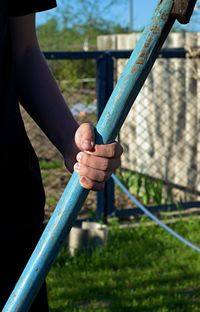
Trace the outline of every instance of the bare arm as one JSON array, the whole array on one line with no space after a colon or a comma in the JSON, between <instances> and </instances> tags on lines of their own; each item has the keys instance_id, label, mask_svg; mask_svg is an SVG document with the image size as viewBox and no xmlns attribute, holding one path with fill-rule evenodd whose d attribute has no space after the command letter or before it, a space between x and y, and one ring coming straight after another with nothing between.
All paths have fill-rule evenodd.
<instances>
[{"instance_id":1,"label":"bare arm","mask_svg":"<svg viewBox=\"0 0 200 312\"><path fill-rule=\"evenodd\" d=\"M63 156L71 172L74 161L77 151L74 142L74 136L78 126L76 121L70 111L58 87L46 61L40 49L37 39L35 27L35 14L24 16L10 18L10 23L12 38L12 47L16 81L21 102L24 107L51 141L58 149Z\"/></svg>"},{"instance_id":2,"label":"bare arm","mask_svg":"<svg viewBox=\"0 0 200 312\"><path fill-rule=\"evenodd\" d=\"M67 168L71 171L76 170L80 175L80 182L83 187L97 191L102 189L106 181L120 164L120 157L122 153L122 148L120 144L116 142L105 145L94 145L94 130L92 125L88 123L79 126L68 107L41 51L37 39L35 25L35 14L23 16L10 18L11 35L12 43L12 51L15 73L15 77L21 102L24 107L63 156Z\"/></svg>"}]
</instances>

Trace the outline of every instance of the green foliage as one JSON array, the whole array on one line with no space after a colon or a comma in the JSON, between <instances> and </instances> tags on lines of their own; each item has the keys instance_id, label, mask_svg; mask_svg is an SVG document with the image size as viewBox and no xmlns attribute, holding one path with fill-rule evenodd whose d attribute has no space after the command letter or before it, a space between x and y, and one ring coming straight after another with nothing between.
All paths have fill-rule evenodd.
<instances>
[{"instance_id":1,"label":"green foliage","mask_svg":"<svg viewBox=\"0 0 200 312\"><path fill-rule=\"evenodd\" d=\"M112 33L116 32L117 27L122 32L126 32L126 28L125 28L119 24L119 15L122 11L127 6L126 1L120 0L109 0L105 1L97 0L77 0L74 4L74 2L67 3L62 10L57 9L57 18L59 19L60 27L70 29L72 28L77 30L80 34L86 37L90 40L94 37L96 41L96 36L100 34ZM114 11L119 13L114 16ZM113 14L111 16L111 9Z\"/></svg>"},{"instance_id":2,"label":"green foliage","mask_svg":"<svg viewBox=\"0 0 200 312\"><path fill-rule=\"evenodd\" d=\"M109 230L108 243L104 248L96 249L91 253L82 252L76 256L71 257L68 252L66 246L63 247L47 277L47 282L51 312L97 311L102 312L146 311L166 312L187 312L200 311L200 289L199 285L200 269L200 257L198 253L192 250L175 239L162 229L156 226L147 227L142 222L139 228L129 227L122 229L115 219ZM180 222L172 226L176 231L196 244L200 246L200 221L192 219L188 222Z\"/></svg>"},{"instance_id":3,"label":"green foliage","mask_svg":"<svg viewBox=\"0 0 200 312\"><path fill-rule=\"evenodd\" d=\"M74 6L74 3L68 3L60 12L58 7L57 15L48 20L46 24L38 26L37 30L37 34L40 45L42 51L81 51L85 50L85 45L87 45L89 50L97 50L97 46L96 43L98 35L107 34L112 34L118 32L122 33L127 30L109 18L104 18L106 11L109 12L109 7L113 5L112 1L108 1L105 7L100 1L95 0L83 0L85 1L78 0ZM80 80L86 78L95 78L96 72L95 74L96 66L94 60L57 60L49 62L50 67L63 93L69 94L69 89L73 89L73 94L80 90L81 87L84 88L84 86L80 86ZM91 88L95 89L94 84Z\"/></svg>"},{"instance_id":4,"label":"green foliage","mask_svg":"<svg viewBox=\"0 0 200 312\"><path fill-rule=\"evenodd\" d=\"M149 177L145 175L139 173L133 172L130 170L120 170L117 172L117 176L119 179L126 187L132 194L142 201L145 205L152 204L160 205L160 204L169 202L169 198L171 200L171 196L166 197L163 180L158 179L156 180Z\"/></svg>"},{"instance_id":5,"label":"green foliage","mask_svg":"<svg viewBox=\"0 0 200 312\"><path fill-rule=\"evenodd\" d=\"M53 196L48 196L46 200L46 202L47 206L54 207L55 207L58 201L57 198L56 198Z\"/></svg>"},{"instance_id":6,"label":"green foliage","mask_svg":"<svg viewBox=\"0 0 200 312\"><path fill-rule=\"evenodd\" d=\"M45 170L54 169L63 168L63 162L61 161L48 161L41 159L39 162L39 163L41 170Z\"/></svg>"}]
</instances>

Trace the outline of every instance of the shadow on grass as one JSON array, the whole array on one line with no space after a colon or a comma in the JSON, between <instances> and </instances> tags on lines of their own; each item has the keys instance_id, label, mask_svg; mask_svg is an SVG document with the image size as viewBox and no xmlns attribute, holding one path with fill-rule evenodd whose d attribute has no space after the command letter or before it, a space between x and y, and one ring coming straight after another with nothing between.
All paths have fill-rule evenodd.
<instances>
[{"instance_id":1,"label":"shadow on grass","mask_svg":"<svg viewBox=\"0 0 200 312\"><path fill-rule=\"evenodd\" d=\"M110 236L108 246L102 250L98 250L91 254L81 253L78 256L70 258L65 252L61 252L50 274L49 283L49 288L51 312L133 312L196 312L200 311L200 287L199 283L200 275L199 254L195 253L189 249L184 247L173 239L156 228L148 229L139 228L141 230L115 231ZM184 229L185 233L194 231L194 238L200 234L195 226L191 226Z\"/></svg>"},{"instance_id":2,"label":"shadow on grass","mask_svg":"<svg viewBox=\"0 0 200 312\"><path fill-rule=\"evenodd\" d=\"M122 280L118 286L116 283L113 289L111 285L104 285L100 286L94 285L88 285L85 281L85 285L80 292L80 286L75 287L70 291L64 291L60 294L59 301L65 303L55 308L50 309L53 312L97 311L102 312L106 311L113 312L124 312L128 311L147 312L166 311L187 312L200 311L200 296L199 298L200 288L198 282L200 275L192 274L184 276L174 277L169 278L163 277L146 280L144 284L140 283L134 284L132 289L131 285L124 285ZM189 286L191 280L196 281L196 286Z\"/></svg>"}]
</instances>

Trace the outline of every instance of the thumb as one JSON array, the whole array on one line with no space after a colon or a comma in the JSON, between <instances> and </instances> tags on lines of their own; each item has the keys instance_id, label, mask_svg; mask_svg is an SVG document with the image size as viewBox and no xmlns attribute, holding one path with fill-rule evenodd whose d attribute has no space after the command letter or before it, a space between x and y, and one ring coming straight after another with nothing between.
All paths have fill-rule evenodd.
<instances>
[{"instance_id":1,"label":"thumb","mask_svg":"<svg viewBox=\"0 0 200 312\"><path fill-rule=\"evenodd\" d=\"M94 145L95 136L94 133L94 128L92 124L90 123L84 123L80 125L75 134L75 142L77 147L82 151L89 151L93 149Z\"/></svg>"}]
</instances>

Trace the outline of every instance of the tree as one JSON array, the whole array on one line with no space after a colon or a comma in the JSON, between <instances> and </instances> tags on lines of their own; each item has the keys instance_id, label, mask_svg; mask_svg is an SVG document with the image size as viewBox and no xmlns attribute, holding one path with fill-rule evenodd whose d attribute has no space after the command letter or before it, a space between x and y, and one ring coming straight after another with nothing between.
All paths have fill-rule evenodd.
<instances>
[{"instance_id":1,"label":"tree","mask_svg":"<svg viewBox=\"0 0 200 312\"><path fill-rule=\"evenodd\" d=\"M81 37L83 41L82 43L86 42L93 47L95 44L97 35L102 34L111 34L119 31L123 33L127 31L127 27L125 27L119 23L119 15L122 12L126 12L126 1L122 0L121 1L117 0L78 0L65 4L64 0L62 0L64 4L64 10L62 6L62 11L58 6L57 14L57 18L59 21L59 26L63 29L74 29Z\"/></svg>"},{"instance_id":2,"label":"tree","mask_svg":"<svg viewBox=\"0 0 200 312\"><path fill-rule=\"evenodd\" d=\"M95 0L78 0L75 2L70 2L62 8L62 11L58 8L54 17L48 20L48 22L44 25L39 26L37 29L38 36L41 48L44 51L78 51L83 50L86 46L91 50L96 50L96 39L98 35L105 34L112 34L118 32L122 33L127 32L127 29L122 26L117 22L110 18L109 12L111 11L111 7L120 3L120 7L123 2L109 0L103 5L105 1ZM66 60L64 61L49 61L50 66L56 78L65 92L66 84L63 84L64 81L70 81L70 86L77 87L77 81L84 78L91 78L95 77L95 62L92 60L80 60L74 61Z\"/></svg>"}]
</instances>

